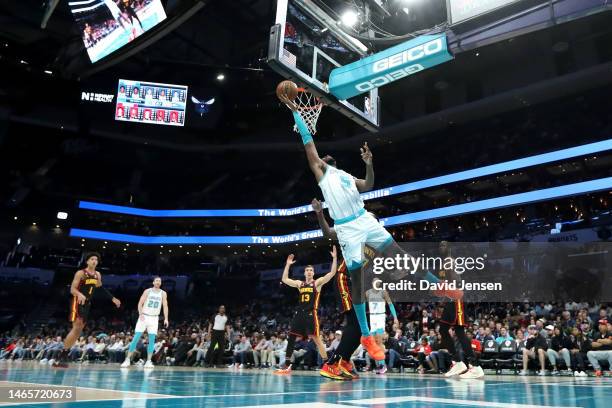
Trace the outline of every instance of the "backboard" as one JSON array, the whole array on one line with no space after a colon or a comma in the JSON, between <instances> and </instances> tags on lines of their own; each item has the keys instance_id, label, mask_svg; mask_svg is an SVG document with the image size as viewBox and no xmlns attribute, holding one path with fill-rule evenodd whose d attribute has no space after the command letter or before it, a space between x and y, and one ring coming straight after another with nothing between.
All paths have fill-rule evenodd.
<instances>
[{"instance_id":1,"label":"backboard","mask_svg":"<svg viewBox=\"0 0 612 408\"><path fill-rule=\"evenodd\" d=\"M282 76L295 82L321 98L326 105L335 109L370 131L377 131L379 126L379 104L378 89L373 90L346 100L339 100L330 93L327 85L331 70L361 59L369 54L368 49L363 43L349 36L338 27L336 21L311 0L277 0L277 11L275 25L271 27L268 58L269 65Z\"/></svg>"}]
</instances>

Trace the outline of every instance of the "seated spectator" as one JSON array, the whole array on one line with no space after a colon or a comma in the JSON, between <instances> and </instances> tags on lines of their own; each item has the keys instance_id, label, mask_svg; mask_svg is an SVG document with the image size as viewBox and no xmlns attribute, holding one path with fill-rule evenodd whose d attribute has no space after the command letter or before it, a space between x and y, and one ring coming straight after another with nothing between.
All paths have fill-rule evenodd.
<instances>
[{"instance_id":1,"label":"seated spectator","mask_svg":"<svg viewBox=\"0 0 612 408\"><path fill-rule=\"evenodd\" d=\"M253 354L254 364L256 368L262 368L262 363L263 357L265 353L264 350L268 343L268 340L262 335L258 335L258 337L256 340L256 344L253 350Z\"/></svg>"},{"instance_id":2,"label":"seated spectator","mask_svg":"<svg viewBox=\"0 0 612 408\"><path fill-rule=\"evenodd\" d=\"M430 355L432 351L430 346L426 337L423 337L419 346L416 347L414 351L417 355L417 358L419 362L419 366L417 368L418 372L421 374L425 373L425 365L426 357Z\"/></svg>"},{"instance_id":3,"label":"seated spectator","mask_svg":"<svg viewBox=\"0 0 612 408\"><path fill-rule=\"evenodd\" d=\"M84 352L84 348L86 344L85 337L81 336L75 343L71 348L69 351L69 355L68 356L71 361L74 361L82 358Z\"/></svg>"},{"instance_id":4,"label":"seated spectator","mask_svg":"<svg viewBox=\"0 0 612 408\"><path fill-rule=\"evenodd\" d=\"M206 332L197 346L195 365L196 366L204 366L205 356L210 346L210 341L208 338Z\"/></svg>"},{"instance_id":5,"label":"seated spectator","mask_svg":"<svg viewBox=\"0 0 612 408\"><path fill-rule=\"evenodd\" d=\"M388 366L391 370L395 372L400 370L395 366L402 356L402 352L400 342L396 337L390 337L388 333L384 331L383 336L383 344L387 351L388 362Z\"/></svg>"},{"instance_id":6,"label":"seated spectator","mask_svg":"<svg viewBox=\"0 0 612 408\"><path fill-rule=\"evenodd\" d=\"M574 369L574 376L579 377L584 377L588 376L586 373L586 356L591 347L591 340L584 336L581 330L575 327L572 330L570 337L571 344L570 351Z\"/></svg>"},{"instance_id":7,"label":"seated spectator","mask_svg":"<svg viewBox=\"0 0 612 408\"><path fill-rule=\"evenodd\" d=\"M607 360L609 365L608 368L610 374L612 374L612 325L605 319L601 319L599 322L599 333L594 336L594 340L591 344L592 350L587 352L587 358L593 367L596 376L601 377L602 373L600 362Z\"/></svg>"},{"instance_id":8,"label":"seated spectator","mask_svg":"<svg viewBox=\"0 0 612 408\"><path fill-rule=\"evenodd\" d=\"M238 342L235 344L233 354L233 363L227 367L230 368L243 368L247 362L247 358L251 353L252 349L251 344L247 337L239 333L238 338ZM285 351L286 349L286 343L285 345Z\"/></svg>"},{"instance_id":9,"label":"seated spectator","mask_svg":"<svg viewBox=\"0 0 612 408\"><path fill-rule=\"evenodd\" d=\"M285 360L286 351L287 345L287 340L285 335L281 334L276 340L274 347L274 351L273 356L275 360L275 361L274 365L278 365L276 363L276 359L278 359L279 363L279 364Z\"/></svg>"},{"instance_id":10,"label":"seated spectator","mask_svg":"<svg viewBox=\"0 0 612 408\"><path fill-rule=\"evenodd\" d=\"M470 344L474 353L474 357L476 362L478 362L482 353L482 344L479 340L475 339L472 332L468 331L466 334L467 337L470 342Z\"/></svg>"},{"instance_id":11,"label":"seated spectator","mask_svg":"<svg viewBox=\"0 0 612 408\"><path fill-rule=\"evenodd\" d=\"M508 332L506 327L501 327L499 331L500 331L500 334L495 340L497 344L501 344L507 340L513 340L513 338Z\"/></svg>"},{"instance_id":12,"label":"seated spectator","mask_svg":"<svg viewBox=\"0 0 612 408\"><path fill-rule=\"evenodd\" d=\"M0 359L6 359L8 360L17 346L17 342L16 341L12 341L2 350L0 352Z\"/></svg>"},{"instance_id":13,"label":"seated spectator","mask_svg":"<svg viewBox=\"0 0 612 408\"><path fill-rule=\"evenodd\" d=\"M293 367L297 367L307 352L307 343L302 336L296 336L295 344L294 347L294 351L291 357L291 363Z\"/></svg>"},{"instance_id":14,"label":"seated spectator","mask_svg":"<svg viewBox=\"0 0 612 408\"><path fill-rule=\"evenodd\" d=\"M553 327L551 324L545 327L549 332L549 336L551 339L551 346L547 351L547 355L553 367L552 375L558 375L559 373L556 360L562 357L566 365L566 372L571 375L571 361L569 349L572 347L571 339L562 332L560 327Z\"/></svg>"},{"instance_id":15,"label":"seated spectator","mask_svg":"<svg viewBox=\"0 0 612 408\"><path fill-rule=\"evenodd\" d=\"M528 365L529 359L534 359L538 358L540 363L540 370L537 375L543 376L546 375L545 370L545 357L547 348L548 348L546 340L541 334L536 325L531 325L527 328L529 334L527 338L525 347L523 350L523 368L519 374L523 376L528 374Z\"/></svg>"}]
</instances>

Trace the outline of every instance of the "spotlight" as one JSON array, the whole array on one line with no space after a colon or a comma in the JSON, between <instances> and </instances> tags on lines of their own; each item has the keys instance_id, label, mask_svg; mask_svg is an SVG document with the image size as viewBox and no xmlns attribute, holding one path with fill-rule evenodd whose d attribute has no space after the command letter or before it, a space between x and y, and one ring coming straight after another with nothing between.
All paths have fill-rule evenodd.
<instances>
[{"instance_id":1,"label":"spotlight","mask_svg":"<svg viewBox=\"0 0 612 408\"><path fill-rule=\"evenodd\" d=\"M347 10L342 14L341 19L342 24L348 27L352 27L356 25L359 19L358 14L353 10Z\"/></svg>"},{"instance_id":2,"label":"spotlight","mask_svg":"<svg viewBox=\"0 0 612 408\"><path fill-rule=\"evenodd\" d=\"M57 213L57 219L64 220L66 220L68 218L68 214L69 213L60 211L60 212Z\"/></svg>"},{"instance_id":3,"label":"spotlight","mask_svg":"<svg viewBox=\"0 0 612 408\"><path fill-rule=\"evenodd\" d=\"M221 73L217 75L216 79L219 81L223 81L225 79L225 75Z\"/></svg>"},{"instance_id":4,"label":"spotlight","mask_svg":"<svg viewBox=\"0 0 612 408\"><path fill-rule=\"evenodd\" d=\"M44 73L50 75L54 74L53 73L52 71L48 70L44 70Z\"/></svg>"}]
</instances>

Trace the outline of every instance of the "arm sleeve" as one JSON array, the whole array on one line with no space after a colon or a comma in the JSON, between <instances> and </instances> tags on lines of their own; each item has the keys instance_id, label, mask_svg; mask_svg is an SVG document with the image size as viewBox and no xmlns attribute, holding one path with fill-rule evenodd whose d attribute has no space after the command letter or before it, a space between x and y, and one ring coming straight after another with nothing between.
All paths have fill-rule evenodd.
<instances>
[{"instance_id":1,"label":"arm sleeve","mask_svg":"<svg viewBox=\"0 0 612 408\"><path fill-rule=\"evenodd\" d=\"M313 140L312 136L307 126L302 118L299 113L293 111L294 120L298 130L302 138L303 144L305 145L309 143Z\"/></svg>"},{"instance_id":2,"label":"arm sleeve","mask_svg":"<svg viewBox=\"0 0 612 408\"><path fill-rule=\"evenodd\" d=\"M100 288L104 295L110 300L111 300L115 297L112 294L106 287L102 286Z\"/></svg>"},{"instance_id":3,"label":"arm sleeve","mask_svg":"<svg viewBox=\"0 0 612 408\"><path fill-rule=\"evenodd\" d=\"M389 306L389 308L393 317L396 319L397 319L397 314L393 303L390 303Z\"/></svg>"}]
</instances>

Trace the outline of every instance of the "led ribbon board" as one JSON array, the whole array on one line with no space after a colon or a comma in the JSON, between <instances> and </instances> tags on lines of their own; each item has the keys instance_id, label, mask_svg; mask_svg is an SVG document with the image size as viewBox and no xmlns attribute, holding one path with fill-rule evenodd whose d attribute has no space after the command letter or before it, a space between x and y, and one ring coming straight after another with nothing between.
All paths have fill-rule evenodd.
<instances>
[{"instance_id":1,"label":"led ribbon board","mask_svg":"<svg viewBox=\"0 0 612 408\"><path fill-rule=\"evenodd\" d=\"M388 227L392 226L489 210L584 194L612 189L612 177L604 178L555 187L521 193L439 208L380 219L381 224ZM70 232L71 237L95 239L149 245L169 244L174 245L183 244L187 245L200 244L284 244L292 242L316 239L323 236L321 230L315 230L292 233L287 235L269 236L143 236L72 228Z\"/></svg>"},{"instance_id":2,"label":"led ribbon board","mask_svg":"<svg viewBox=\"0 0 612 408\"><path fill-rule=\"evenodd\" d=\"M446 34L424 35L392 47L363 59L332 70L330 74L329 83L330 92L340 100L345 100L438 65L453 59L452 55L448 50Z\"/></svg>"},{"instance_id":3,"label":"led ribbon board","mask_svg":"<svg viewBox=\"0 0 612 408\"><path fill-rule=\"evenodd\" d=\"M582 145L490 165L417 181L370 191L360 195L364 201L381 198L468 180L555 162L608 151L612 149L612 138L601 141ZM79 201L80 209L155 218L225 217L276 217L295 216L313 211L312 206L308 204L297 207L284 209L205 209L183 210L179 209L161 210L146 209L85 201ZM322 205L327 208L326 202Z\"/></svg>"}]
</instances>

